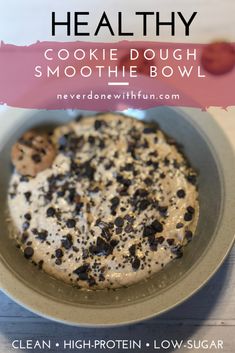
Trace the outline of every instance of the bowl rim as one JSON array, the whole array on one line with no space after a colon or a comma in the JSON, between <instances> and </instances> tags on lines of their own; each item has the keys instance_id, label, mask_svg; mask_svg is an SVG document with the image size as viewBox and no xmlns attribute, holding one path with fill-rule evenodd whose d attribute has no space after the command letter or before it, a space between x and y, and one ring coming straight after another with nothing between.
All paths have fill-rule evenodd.
<instances>
[{"instance_id":1,"label":"bowl rim","mask_svg":"<svg viewBox=\"0 0 235 353\"><path fill-rule=\"evenodd\" d=\"M24 281L21 282L19 277L15 276L10 267L4 260L0 258L0 289L16 302L35 313L43 317L65 324L83 327L108 327L136 323L153 317L176 307L197 292L201 287L205 285L218 269L224 261L232 247L234 242L235 226L235 218L230 210L235 209L235 183L234 174L235 176L234 152L223 131L209 113L193 108L170 108L170 109L175 111L186 119L194 128L198 130L203 137L211 142L211 151L216 162L219 166L219 172L223 171L221 178L223 181L223 190L226 200L223 205L223 216L216 230L216 240L211 241L210 245L202 255L196 265L186 272L182 279L164 291L164 295L160 294L158 298L154 296L140 302L125 305L125 310L120 310L120 307L91 308L63 302L58 303L50 297L44 295L25 285ZM23 115L27 118L32 110ZM100 324L100 318L102 314L102 324ZM191 280L193 275L194 281ZM6 110L5 114L9 114Z\"/></svg>"}]
</instances>

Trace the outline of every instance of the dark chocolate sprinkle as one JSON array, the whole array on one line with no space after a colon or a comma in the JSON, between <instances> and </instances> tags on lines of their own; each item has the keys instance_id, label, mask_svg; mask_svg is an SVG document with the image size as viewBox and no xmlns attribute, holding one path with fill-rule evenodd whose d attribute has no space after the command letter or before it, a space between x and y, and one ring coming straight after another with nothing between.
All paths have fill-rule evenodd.
<instances>
[{"instance_id":1,"label":"dark chocolate sprinkle","mask_svg":"<svg viewBox=\"0 0 235 353\"><path fill-rule=\"evenodd\" d=\"M32 156L32 160L36 163L38 164L39 163L43 160L42 159L40 155L41 154L33 154Z\"/></svg>"},{"instance_id":2,"label":"dark chocolate sprinkle","mask_svg":"<svg viewBox=\"0 0 235 353\"><path fill-rule=\"evenodd\" d=\"M62 249L56 249L55 254L56 257L59 258L63 257L64 253L63 253Z\"/></svg>"},{"instance_id":3,"label":"dark chocolate sprinkle","mask_svg":"<svg viewBox=\"0 0 235 353\"><path fill-rule=\"evenodd\" d=\"M133 232L134 229L133 228L131 224L130 224L126 225L126 227L124 229L124 230L126 233L130 233Z\"/></svg>"},{"instance_id":4,"label":"dark chocolate sprinkle","mask_svg":"<svg viewBox=\"0 0 235 353\"><path fill-rule=\"evenodd\" d=\"M135 256L136 252L136 245L134 244L129 247L129 252L131 256Z\"/></svg>"},{"instance_id":5,"label":"dark chocolate sprinkle","mask_svg":"<svg viewBox=\"0 0 235 353\"><path fill-rule=\"evenodd\" d=\"M143 133L145 134L149 134L156 133L158 129L158 127L156 126L149 126L151 127L147 127L143 129Z\"/></svg>"},{"instance_id":6,"label":"dark chocolate sprinkle","mask_svg":"<svg viewBox=\"0 0 235 353\"><path fill-rule=\"evenodd\" d=\"M74 270L73 273L76 273L74 274L78 275L79 279L85 281L89 279L88 273L89 269L89 264L85 264L81 266Z\"/></svg>"},{"instance_id":7,"label":"dark chocolate sprinkle","mask_svg":"<svg viewBox=\"0 0 235 353\"><path fill-rule=\"evenodd\" d=\"M139 269L140 265L140 259L138 257L134 257L136 258L132 261L132 267L134 271L135 269L135 271Z\"/></svg>"},{"instance_id":8,"label":"dark chocolate sprinkle","mask_svg":"<svg viewBox=\"0 0 235 353\"><path fill-rule=\"evenodd\" d=\"M76 221L73 219L68 219L66 223L67 227L70 228L74 228L76 225Z\"/></svg>"},{"instance_id":9,"label":"dark chocolate sprinkle","mask_svg":"<svg viewBox=\"0 0 235 353\"><path fill-rule=\"evenodd\" d=\"M72 247L73 243L72 238L70 234L69 234L63 239L62 239L61 243L64 248L68 250Z\"/></svg>"},{"instance_id":10,"label":"dark chocolate sprinkle","mask_svg":"<svg viewBox=\"0 0 235 353\"><path fill-rule=\"evenodd\" d=\"M24 195L26 199L27 202L29 202L31 197L31 192L27 191L29 192L25 192Z\"/></svg>"},{"instance_id":11,"label":"dark chocolate sprinkle","mask_svg":"<svg viewBox=\"0 0 235 353\"><path fill-rule=\"evenodd\" d=\"M34 252L33 248L28 246L28 248L27 246L24 250L24 254L25 258L29 259L30 258L33 256Z\"/></svg>"},{"instance_id":12,"label":"dark chocolate sprinkle","mask_svg":"<svg viewBox=\"0 0 235 353\"><path fill-rule=\"evenodd\" d=\"M163 231L163 225L157 220L155 220L151 225L154 229L155 231L159 233Z\"/></svg>"},{"instance_id":13,"label":"dark chocolate sprinkle","mask_svg":"<svg viewBox=\"0 0 235 353\"><path fill-rule=\"evenodd\" d=\"M148 199L144 199L140 201L139 206L139 210L142 211L146 210L150 204L150 201Z\"/></svg>"},{"instance_id":14,"label":"dark chocolate sprinkle","mask_svg":"<svg viewBox=\"0 0 235 353\"><path fill-rule=\"evenodd\" d=\"M153 184L153 180L150 178L148 177L144 179L144 183L148 186L151 186Z\"/></svg>"},{"instance_id":15,"label":"dark chocolate sprinkle","mask_svg":"<svg viewBox=\"0 0 235 353\"><path fill-rule=\"evenodd\" d=\"M190 230L186 230L185 232L185 236L188 242L190 242L192 239L193 235L191 231Z\"/></svg>"},{"instance_id":16,"label":"dark chocolate sprinkle","mask_svg":"<svg viewBox=\"0 0 235 353\"><path fill-rule=\"evenodd\" d=\"M61 265L62 263L62 262L61 258L56 258L55 263L57 265Z\"/></svg>"},{"instance_id":17,"label":"dark chocolate sprinkle","mask_svg":"<svg viewBox=\"0 0 235 353\"><path fill-rule=\"evenodd\" d=\"M192 206L188 206L187 209L188 212L192 214L196 213L195 212L195 210Z\"/></svg>"},{"instance_id":18,"label":"dark chocolate sprinkle","mask_svg":"<svg viewBox=\"0 0 235 353\"><path fill-rule=\"evenodd\" d=\"M54 217L56 212L54 208L53 207L49 207L47 210L47 217Z\"/></svg>"},{"instance_id":19,"label":"dark chocolate sprinkle","mask_svg":"<svg viewBox=\"0 0 235 353\"><path fill-rule=\"evenodd\" d=\"M178 198L184 198L186 195L185 191L182 189L181 189L177 191L177 194Z\"/></svg>"},{"instance_id":20,"label":"dark chocolate sprinkle","mask_svg":"<svg viewBox=\"0 0 235 353\"><path fill-rule=\"evenodd\" d=\"M165 238L161 236L156 238L158 239L157 240L159 244L162 244L164 242Z\"/></svg>"},{"instance_id":21,"label":"dark chocolate sprinkle","mask_svg":"<svg viewBox=\"0 0 235 353\"><path fill-rule=\"evenodd\" d=\"M187 177L188 183L189 181L192 185L196 185L197 180L197 176L194 174L189 174Z\"/></svg>"},{"instance_id":22,"label":"dark chocolate sprinkle","mask_svg":"<svg viewBox=\"0 0 235 353\"><path fill-rule=\"evenodd\" d=\"M194 216L190 213L188 212L184 214L184 220L187 221L191 221L193 217Z\"/></svg>"},{"instance_id":23,"label":"dark chocolate sprinkle","mask_svg":"<svg viewBox=\"0 0 235 353\"><path fill-rule=\"evenodd\" d=\"M115 226L118 227L122 227L124 225L124 221L122 217L117 217L114 221Z\"/></svg>"},{"instance_id":24,"label":"dark chocolate sprinkle","mask_svg":"<svg viewBox=\"0 0 235 353\"><path fill-rule=\"evenodd\" d=\"M113 197L110 201L113 207L117 207L119 205L120 201L119 197L115 196L116 197Z\"/></svg>"},{"instance_id":25,"label":"dark chocolate sprinkle","mask_svg":"<svg viewBox=\"0 0 235 353\"><path fill-rule=\"evenodd\" d=\"M101 127L103 122L100 120L96 120L94 124L94 126L95 130L99 130Z\"/></svg>"},{"instance_id":26,"label":"dark chocolate sprinkle","mask_svg":"<svg viewBox=\"0 0 235 353\"><path fill-rule=\"evenodd\" d=\"M143 235L144 237L148 237L152 235L155 235L156 232L154 228L150 226L145 226L143 231Z\"/></svg>"},{"instance_id":27,"label":"dark chocolate sprinkle","mask_svg":"<svg viewBox=\"0 0 235 353\"><path fill-rule=\"evenodd\" d=\"M44 231L37 232L37 238L43 241L45 241L47 239L48 233L46 230L42 230Z\"/></svg>"},{"instance_id":28,"label":"dark chocolate sprinkle","mask_svg":"<svg viewBox=\"0 0 235 353\"><path fill-rule=\"evenodd\" d=\"M24 218L28 221L32 220L30 219L32 218L30 213L26 213L24 216Z\"/></svg>"},{"instance_id":29,"label":"dark chocolate sprinkle","mask_svg":"<svg viewBox=\"0 0 235 353\"><path fill-rule=\"evenodd\" d=\"M175 246L171 248L171 252L177 257L175 258L181 258L183 256L182 247L180 246Z\"/></svg>"},{"instance_id":30,"label":"dark chocolate sprinkle","mask_svg":"<svg viewBox=\"0 0 235 353\"><path fill-rule=\"evenodd\" d=\"M175 241L172 237L171 239L167 239L167 242L171 247L174 243Z\"/></svg>"},{"instance_id":31,"label":"dark chocolate sprinkle","mask_svg":"<svg viewBox=\"0 0 235 353\"><path fill-rule=\"evenodd\" d=\"M23 231L25 231L30 227L30 223L27 221L25 221L22 226Z\"/></svg>"}]
</instances>

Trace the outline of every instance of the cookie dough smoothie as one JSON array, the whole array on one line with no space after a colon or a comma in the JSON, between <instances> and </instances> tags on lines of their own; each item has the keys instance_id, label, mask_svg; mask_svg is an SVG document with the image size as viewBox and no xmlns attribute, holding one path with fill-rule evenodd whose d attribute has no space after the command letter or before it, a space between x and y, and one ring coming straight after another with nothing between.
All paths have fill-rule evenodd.
<instances>
[{"instance_id":1,"label":"cookie dough smoothie","mask_svg":"<svg viewBox=\"0 0 235 353\"><path fill-rule=\"evenodd\" d=\"M174 259L182 256L184 247L192 238L196 228L199 213L196 174L175 143L163 134L157 125L144 123L126 116L115 114L105 114L86 118L55 129L49 136L44 135L45 143L40 146L40 141L35 132L27 132L12 149L12 157L15 168L10 183L8 200L10 213L15 230L14 235L25 257L36 264L47 273L57 278L82 288L92 289L115 288L129 285L149 277Z\"/></svg>"}]
</instances>

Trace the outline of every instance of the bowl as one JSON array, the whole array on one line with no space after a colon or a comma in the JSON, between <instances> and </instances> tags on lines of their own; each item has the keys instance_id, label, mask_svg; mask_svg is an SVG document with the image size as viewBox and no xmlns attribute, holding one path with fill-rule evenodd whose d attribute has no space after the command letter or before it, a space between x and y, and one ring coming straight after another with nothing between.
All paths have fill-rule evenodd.
<instances>
[{"instance_id":1,"label":"bowl","mask_svg":"<svg viewBox=\"0 0 235 353\"><path fill-rule=\"evenodd\" d=\"M71 120L71 115L66 111L52 111L16 110L12 112L5 112L5 119L15 114L15 125L1 137L0 160L1 169L0 182L0 224L1 228L0 245L0 288L14 300L30 310L44 317L68 324L82 326L112 326L132 323L158 315L174 307L188 298L206 283L222 263L232 246L234 240L235 226L235 218L233 214L235 207L235 172L233 151L222 131L210 115L197 109L189 108L185 109L175 108L159 107L145 111L128 110L127 114L143 120L157 122L167 134L184 146L184 152L191 164L199 173L199 193L200 215L195 237L191 243L185 247L184 256L180 259L174 260L163 270L157 273L147 280L140 282L129 287L115 290L95 291L83 291L62 282L37 269L25 259L10 238L6 218L6 202L8 185L12 170L10 159L10 150L12 145L25 130L36 126L57 125ZM76 114L89 115L89 112L77 111Z\"/></svg>"}]
</instances>

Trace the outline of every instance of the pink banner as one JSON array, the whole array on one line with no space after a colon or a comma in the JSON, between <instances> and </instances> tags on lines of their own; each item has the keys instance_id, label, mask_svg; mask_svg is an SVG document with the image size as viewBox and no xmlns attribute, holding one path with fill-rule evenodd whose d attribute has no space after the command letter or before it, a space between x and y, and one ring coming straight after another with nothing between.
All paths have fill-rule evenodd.
<instances>
[{"instance_id":1,"label":"pink banner","mask_svg":"<svg viewBox=\"0 0 235 353\"><path fill-rule=\"evenodd\" d=\"M227 107L235 104L234 84L235 80L235 53L234 44L220 43L210 45L194 44L123 41L116 43L72 42L38 42L29 46L18 46L1 43L0 50L0 103L15 107L43 109L80 109L101 111L110 110L121 110L127 108L138 108L145 109L160 105L198 107L204 109L210 106Z\"/></svg>"}]
</instances>

